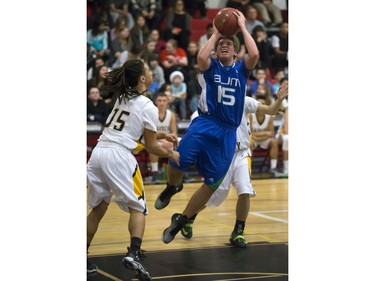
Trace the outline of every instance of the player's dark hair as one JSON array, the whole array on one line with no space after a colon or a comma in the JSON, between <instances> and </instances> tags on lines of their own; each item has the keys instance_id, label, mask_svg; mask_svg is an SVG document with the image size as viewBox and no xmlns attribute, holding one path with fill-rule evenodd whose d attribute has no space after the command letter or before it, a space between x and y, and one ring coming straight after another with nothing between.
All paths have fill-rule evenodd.
<instances>
[{"instance_id":1,"label":"player's dark hair","mask_svg":"<svg viewBox=\"0 0 375 281\"><path fill-rule=\"evenodd\" d=\"M155 96L154 100L155 98L155 100L159 97L168 97L166 93L164 92L158 92Z\"/></svg>"},{"instance_id":2,"label":"player's dark hair","mask_svg":"<svg viewBox=\"0 0 375 281\"><path fill-rule=\"evenodd\" d=\"M109 73L106 79L108 80L108 88L113 91L116 96L119 100L119 103L123 99L129 100L143 94L138 92L137 88L140 76L145 74L145 67L144 62L138 59L129 60L124 63L121 67L110 72Z\"/></svg>"},{"instance_id":3,"label":"player's dark hair","mask_svg":"<svg viewBox=\"0 0 375 281\"><path fill-rule=\"evenodd\" d=\"M235 51L238 53L240 50L240 43L238 37L235 35L231 36L227 36L219 38L215 43L214 50L216 51L220 40L224 39L228 39L232 41L234 46Z\"/></svg>"}]
</instances>

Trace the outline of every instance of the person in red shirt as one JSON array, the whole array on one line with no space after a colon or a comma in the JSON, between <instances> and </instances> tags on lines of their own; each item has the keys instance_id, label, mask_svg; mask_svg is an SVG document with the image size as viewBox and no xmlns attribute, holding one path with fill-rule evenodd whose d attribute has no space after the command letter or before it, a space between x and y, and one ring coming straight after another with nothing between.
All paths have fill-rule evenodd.
<instances>
[{"instance_id":1,"label":"person in red shirt","mask_svg":"<svg viewBox=\"0 0 375 281\"><path fill-rule=\"evenodd\" d=\"M168 80L170 75L173 71L179 70L180 71L186 76L186 74L184 68L188 64L187 55L184 49L178 47L177 41L173 39L169 39L166 44L165 49L160 52L160 59L162 68L164 69L165 79Z\"/></svg>"}]
</instances>

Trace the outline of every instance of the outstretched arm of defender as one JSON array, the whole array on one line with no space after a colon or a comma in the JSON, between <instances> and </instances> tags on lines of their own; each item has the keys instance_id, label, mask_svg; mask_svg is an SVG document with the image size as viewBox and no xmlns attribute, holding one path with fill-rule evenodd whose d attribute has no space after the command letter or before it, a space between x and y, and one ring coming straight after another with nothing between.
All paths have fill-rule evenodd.
<instances>
[{"instance_id":1,"label":"outstretched arm of defender","mask_svg":"<svg viewBox=\"0 0 375 281\"><path fill-rule=\"evenodd\" d=\"M288 96L288 85L283 85L281 86L280 86L278 91L277 94L277 99L274 103L269 106L268 105L260 104L259 105L257 112L258 112L271 115L275 115L278 111L281 105L283 100Z\"/></svg>"}]
</instances>

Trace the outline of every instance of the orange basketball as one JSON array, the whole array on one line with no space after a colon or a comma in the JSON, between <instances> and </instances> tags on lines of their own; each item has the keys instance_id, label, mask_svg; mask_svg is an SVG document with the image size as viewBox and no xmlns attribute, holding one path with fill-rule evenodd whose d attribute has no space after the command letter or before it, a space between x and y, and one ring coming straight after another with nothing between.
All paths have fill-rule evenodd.
<instances>
[{"instance_id":1,"label":"orange basketball","mask_svg":"<svg viewBox=\"0 0 375 281\"><path fill-rule=\"evenodd\" d=\"M222 8L216 15L214 19L214 22L215 26L222 35L227 36L231 36L236 34L240 29L238 25L238 19L236 15L235 14L235 9L233 8Z\"/></svg>"}]
</instances>

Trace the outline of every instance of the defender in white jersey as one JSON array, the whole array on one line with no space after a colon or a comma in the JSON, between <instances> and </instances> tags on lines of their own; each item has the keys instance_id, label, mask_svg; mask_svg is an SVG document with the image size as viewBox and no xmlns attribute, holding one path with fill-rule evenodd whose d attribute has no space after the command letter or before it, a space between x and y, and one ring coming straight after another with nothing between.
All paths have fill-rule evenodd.
<instances>
[{"instance_id":1,"label":"defender in white jersey","mask_svg":"<svg viewBox=\"0 0 375 281\"><path fill-rule=\"evenodd\" d=\"M157 139L165 138L177 147L178 141L176 136L156 131L158 114L157 109L150 99L144 95L152 81L152 73L141 60L129 60L118 69L114 70L108 74L109 89L113 91L118 98L107 120L102 134L87 164L88 196L88 206L92 209L87 218L87 248L88 248L98 228L100 222L106 212L112 196L121 209L130 213L129 222L129 229L131 240L129 251L124 258L122 262L125 267L134 271L140 280L151 280L151 276L145 267L141 264L140 259L142 257L141 246L145 225L145 215L147 215L146 199L140 170L133 154L145 148L152 153L161 157L166 157L178 164L179 160L179 152L168 150L162 147L157 143ZM88 273L96 271L96 267L88 263Z\"/></svg>"},{"instance_id":2,"label":"defender in white jersey","mask_svg":"<svg viewBox=\"0 0 375 281\"><path fill-rule=\"evenodd\" d=\"M288 105L287 100L284 100L283 107L284 105L285 111L282 120L275 137L281 147L283 156L283 175L284 177L288 177L288 110ZM288 78L284 78L280 80L280 85L288 85Z\"/></svg>"},{"instance_id":3,"label":"defender in white jersey","mask_svg":"<svg viewBox=\"0 0 375 281\"><path fill-rule=\"evenodd\" d=\"M243 248L247 247L247 242L244 236L244 230L246 221L250 207L250 198L257 196L253 188L251 181L251 161L250 138L251 131L250 128L249 114L260 112L262 113L275 114L279 108L274 104L270 106L265 105L250 97L245 97L244 111L240 125L237 129L236 137L237 139L236 149L230 166L222 182L216 191L212 195L206 204L200 211L206 207L216 207L222 204L228 195L232 183L237 193L238 197L236 208L236 220L235 225L229 240L234 247L239 248ZM181 233L185 238L189 239L193 236L192 225L198 213L190 217L187 224L181 229ZM288 89L284 87L279 90L285 93ZM194 112L192 119L199 115Z\"/></svg>"},{"instance_id":4,"label":"defender in white jersey","mask_svg":"<svg viewBox=\"0 0 375 281\"><path fill-rule=\"evenodd\" d=\"M169 100L167 94L164 92L159 92L155 98L155 103L158 110L158 116L157 131L164 132L175 135L177 138L178 136L177 131L176 116L174 112L168 109L169 105ZM159 180L159 157L153 154L149 153L149 157L151 166L152 176L152 182L156 184ZM172 143L162 139L163 140L159 140L159 144L165 148L173 151L173 147Z\"/></svg>"},{"instance_id":5,"label":"defender in white jersey","mask_svg":"<svg viewBox=\"0 0 375 281\"><path fill-rule=\"evenodd\" d=\"M269 151L270 161L270 171L273 177L277 177L281 176L277 169L278 153L279 149L278 147L278 143L275 137L274 120L274 116L257 112L250 115L250 127L253 134L252 135L251 151L258 147ZM258 96L257 99L260 102L264 104L266 103L266 96Z\"/></svg>"}]
</instances>

